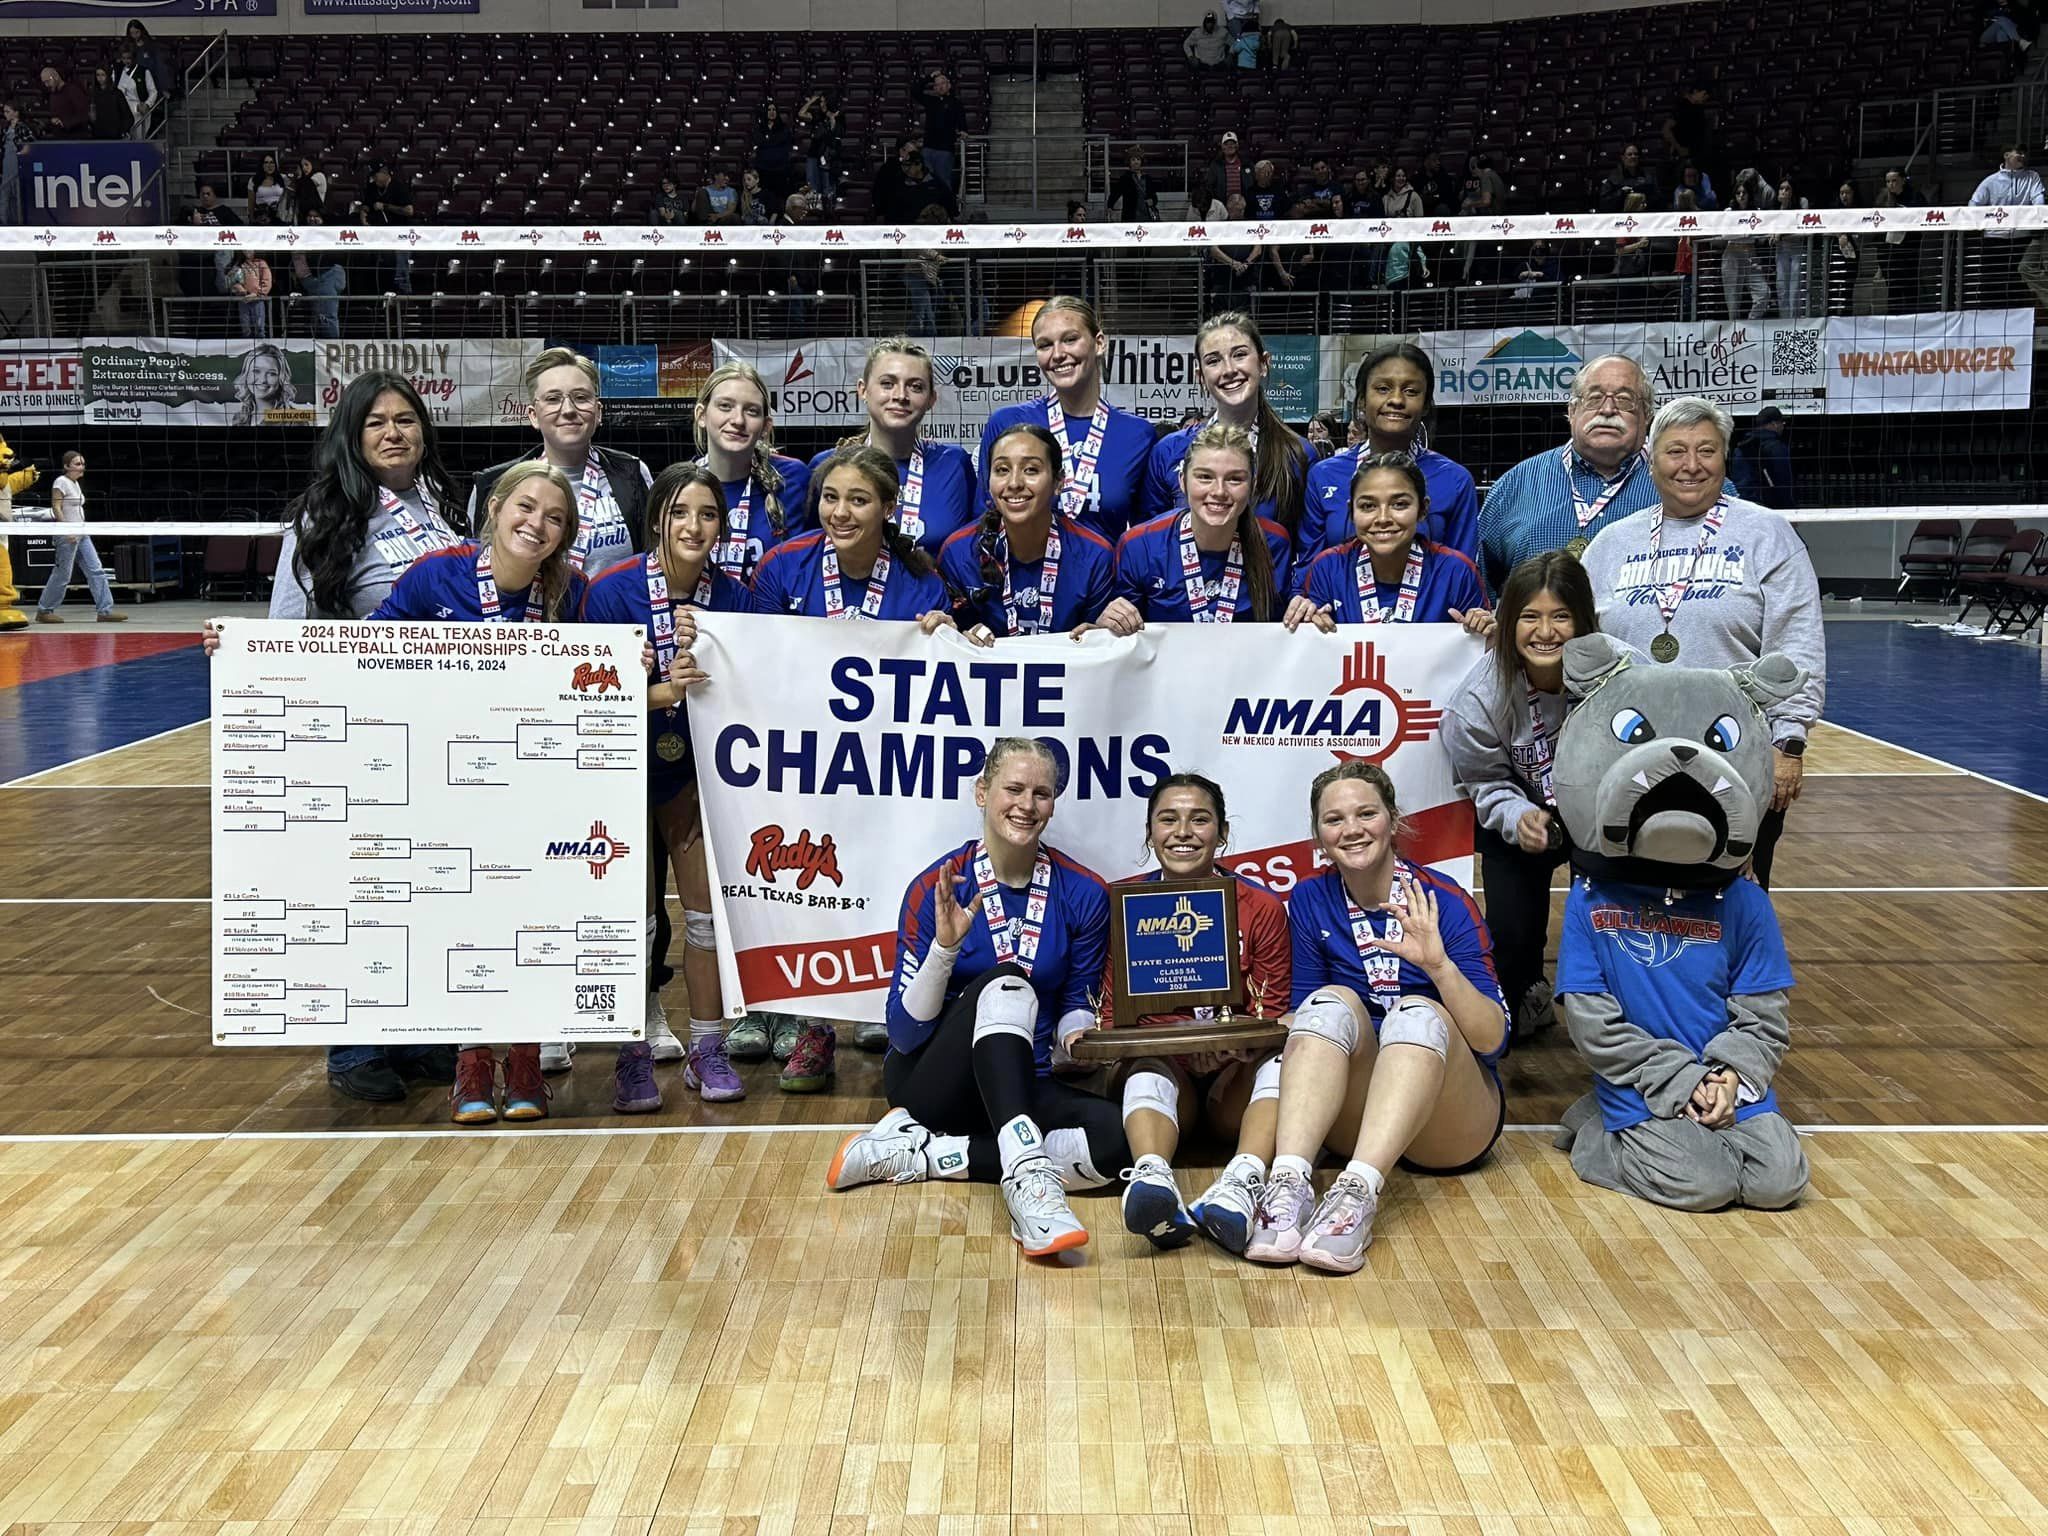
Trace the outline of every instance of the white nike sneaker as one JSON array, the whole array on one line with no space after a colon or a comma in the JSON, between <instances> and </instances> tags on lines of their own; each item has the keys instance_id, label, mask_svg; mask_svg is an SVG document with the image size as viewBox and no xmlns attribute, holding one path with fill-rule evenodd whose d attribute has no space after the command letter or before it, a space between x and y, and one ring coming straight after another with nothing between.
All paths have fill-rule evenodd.
<instances>
[{"instance_id":1,"label":"white nike sneaker","mask_svg":"<svg viewBox=\"0 0 2048 1536\"><path fill-rule=\"evenodd\" d=\"M540 1045L540 1069L545 1074L554 1074L569 1071L573 1064L572 1060L576 1047L573 1042L551 1042Z\"/></svg>"},{"instance_id":2,"label":"white nike sneaker","mask_svg":"<svg viewBox=\"0 0 2048 1536\"><path fill-rule=\"evenodd\" d=\"M1047 1157L1039 1156L1020 1161L1000 1185L1011 1218L1013 1237L1028 1257L1045 1257L1085 1245L1089 1236L1070 1208L1059 1173Z\"/></svg>"},{"instance_id":3,"label":"white nike sneaker","mask_svg":"<svg viewBox=\"0 0 2048 1536\"><path fill-rule=\"evenodd\" d=\"M1196 1236L1196 1223L1182 1202L1172 1170L1165 1160L1155 1155L1145 1155L1121 1174L1127 1185L1123 1198L1123 1216L1128 1231L1144 1237L1160 1250L1182 1247Z\"/></svg>"},{"instance_id":4,"label":"white nike sneaker","mask_svg":"<svg viewBox=\"0 0 2048 1536\"><path fill-rule=\"evenodd\" d=\"M682 1060L685 1053L683 1045L673 1032L658 991L650 991L647 995L646 1020L646 1041L650 1045L652 1060L657 1063L670 1063Z\"/></svg>"},{"instance_id":5,"label":"white nike sneaker","mask_svg":"<svg viewBox=\"0 0 2048 1536\"><path fill-rule=\"evenodd\" d=\"M1252 1179L1234 1174L1227 1167L1189 1209L1196 1222L1209 1237L1230 1252L1242 1255L1245 1251L1256 1214L1260 1185Z\"/></svg>"},{"instance_id":6,"label":"white nike sneaker","mask_svg":"<svg viewBox=\"0 0 2048 1536\"><path fill-rule=\"evenodd\" d=\"M846 1139L828 1168L827 1186L840 1191L870 1182L887 1181L897 1183L921 1182L930 1177L926 1150L932 1134L905 1110L896 1107L867 1131Z\"/></svg>"},{"instance_id":7,"label":"white nike sneaker","mask_svg":"<svg viewBox=\"0 0 2048 1536\"><path fill-rule=\"evenodd\" d=\"M1363 1178L1347 1171L1334 1181L1302 1235L1299 1250L1300 1261L1312 1267L1338 1273L1353 1273L1363 1266L1366 1249L1370 1246L1378 1199Z\"/></svg>"},{"instance_id":8,"label":"white nike sneaker","mask_svg":"<svg viewBox=\"0 0 2048 1536\"><path fill-rule=\"evenodd\" d=\"M1303 1235L1302 1228L1316 1208L1316 1196L1311 1182L1290 1169L1273 1172L1261 1187L1245 1257L1257 1262L1292 1263L1299 1258Z\"/></svg>"}]
</instances>

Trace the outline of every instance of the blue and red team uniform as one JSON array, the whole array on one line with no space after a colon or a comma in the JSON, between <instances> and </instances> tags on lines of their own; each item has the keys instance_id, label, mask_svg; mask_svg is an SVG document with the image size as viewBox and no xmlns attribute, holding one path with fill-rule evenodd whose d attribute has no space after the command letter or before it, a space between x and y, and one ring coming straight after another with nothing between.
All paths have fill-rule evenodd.
<instances>
[{"instance_id":1,"label":"blue and red team uniform","mask_svg":"<svg viewBox=\"0 0 2048 1536\"><path fill-rule=\"evenodd\" d=\"M1145 502L1148 514L1154 516L1186 505L1181 473L1192 439L1208 423L1202 422L1183 427L1157 441L1149 457ZM1276 502L1270 498L1260 500L1255 510L1262 519L1278 522L1279 516ZM1306 455L1304 470L1311 475L1318 460L1318 449L1305 439L1301 441ZM1304 486L1304 524L1308 519L1310 507Z\"/></svg>"},{"instance_id":2,"label":"blue and red team uniform","mask_svg":"<svg viewBox=\"0 0 2048 1536\"><path fill-rule=\"evenodd\" d=\"M648 582L645 556L635 556L608 567L591 581L581 603L580 622L640 625L651 639L655 634L653 604ZM649 711L648 797L650 805L663 805L695 781L695 767L686 709L682 704L670 709ZM713 612L754 612L756 607L752 592L713 565L706 565L711 590L705 608ZM678 592L671 586L669 594L670 607L677 611L698 606L693 592ZM666 760L658 749L664 737L680 738L681 756Z\"/></svg>"},{"instance_id":3,"label":"blue and red team uniform","mask_svg":"<svg viewBox=\"0 0 2048 1536\"><path fill-rule=\"evenodd\" d=\"M1051 1049L1059 1019L1077 1010L1091 1014L1109 953L1109 904L1105 885L1097 875L1050 847L1044 849L1051 866L1045 918L1029 978L1039 1003L1034 1049L1039 1077L1051 1075ZM1000 963L984 910L974 913L949 979L943 1006L931 1021L914 1019L902 1006L902 994L935 942L934 891L948 863L955 865L954 896L964 909L975 898L974 857L980 841L978 837L940 856L915 877L906 890L899 921L896 962L885 1015L892 1049L906 1054L924 1045L964 990ZM1027 888L1000 886L1005 914L1021 918L1028 908Z\"/></svg>"},{"instance_id":4,"label":"blue and red team uniform","mask_svg":"<svg viewBox=\"0 0 2048 1536\"><path fill-rule=\"evenodd\" d=\"M1402 622L1425 623L1455 622L1449 610L1467 611L1489 607L1475 563L1461 552L1423 542L1423 565L1412 617ZM1314 556L1301 580L1301 593L1318 606L1333 604L1333 616L1339 624L1366 624L1356 575L1361 561L1370 570L1371 557L1362 540L1354 539ZM1392 620L1398 605L1401 582L1386 583L1374 579L1374 604Z\"/></svg>"},{"instance_id":5,"label":"blue and red team uniform","mask_svg":"<svg viewBox=\"0 0 2048 1536\"><path fill-rule=\"evenodd\" d=\"M498 592L499 613L485 614L476 571L481 545L463 542L421 555L400 576L382 603L367 617L372 620L423 620L461 622L522 622L528 618L528 590ZM564 622L574 622L587 584L582 576L572 573L563 606Z\"/></svg>"},{"instance_id":6,"label":"blue and red team uniform","mask_svg":"<svg viewBox=\"0 0 2048 1536\"><path fill-rule=\"evenodd\" d=\"M824 555L829 544L823 532L813 532L783 542L770 551L755 574L753 589L756 611L818 617L830 616L825 586ZM876 612L867 612L872 581L840 576L839 589L843 616L914 621L933 609L950 612L953 605L944 583L935 572L922 575L913 572L898 555L884 551L890 565Z\"/></svg>"},{"instance_id":7,"label":"blue and red team uniform","mask_svg":"<svg viewBox=\"0 0 2048 1536\"><path fill-rule=\"evenodd\" d=\"M1181 513L1169 513L1129 530L1118 545L1114 597L1124 597L1136 606L1147 623L1194 623L1184 577L1180 547ZM1290 542L1282 526L1263 517L1259 523L1266 536L1275 587L1271 616L1277 620L1284 611L1287 595L1292 589ZM1212 587L1224 577L1229 553L1199 551L1201 579ZM1250 581L1242 580L1234 611L1236 620L1249 620L1251 609Z\"/></svg>"},{"instance_id":8,"label":"blue and red team uniform","mask_svg":"<svg viewBox=\"0 0 2048 1536\"><path fill-rule=\"evenodd\" d=\"M1438 546L1459 551L1476 565L1479 557L1478 497L1473 476L1461 465L1435 450L1424 449L1413 454L1424 477L1429 507L1418 523L1418 533ZM1309 470L1302 526L1297 542L1302 567L1320 551L1337 547L1356 535L1350 504L1350 487L1357 468L1360 448L1341 449Z\"/></svg>"},{"instance_id":9,"label":"blue and red team uniform","mask_svg":"<svg viewBox=\"0 0 2048 1536\"><path fill-rule=\"evenodd\" d=\"M1070 631L1080 624L1095 622L1114 595L1116 551L1104 537L1072 519L1059 520L1060 556L1049 624L1042 623L1041 587L1046 562L1006 559L1016 622L1013 628L1001 585L987 583L981 566L978 524L964 527L947 540L938 560L940 575L957 600L956 617L963 628L985 623L995 636ZM1007 540L998 542L998 555L1008 557Z\"/></svg>"},{"instance_id":10,"label":"blue and red team uniform","mask_svg":"<svg viewBox=\"0 0 2048 1536\"><path fill-rule=\"evenodd\" d=\"M810 467L803 461L777 454L770 457L784 484L775 495L781 512L781 529L777 532L766 511L765 494L753 476L721 484L728 515L728 532L714 553L719 565L729 576L748 583L769 551L802 532L810 518ZM737 519L744 502L747 521L744 537L739 534Z\"/></svg>"},{"instance_id":11,"label":"blue and red team uniform","mask_svg":"<svg viewBox=\"0 0 2048 1536\"><path fill-rule=\"evenodd\" d=\"M1145 518L1148 468L1157 437L1152 425L1141 417L1105 402L1107 418L1093 486L1068 514L1113 543L1131 526ZM1049 428L1050 396L998 408L986 422L976 462L980 486L988 487L993 445L1004 433L1022 424ZM1062 425L1071 464L1090 435L1092 417L1066 415Z\"/></svg>"},{"instance_id":12,"label":"blue and red team uniform","mask_svg":"<svg viewBox=\"0 0 2048 1536\"><path fill-rule=\"evenodd\" d=\"M965 449L955 444L920 440L924 472L915 510L909 506L912 458L895 459L900 488L896 520L904 534L936 558L942 545L955 531L979 518L975 464ZM817 484L836 449L815 454L807 469L808 483ZM792 527L803 533L818 527L808 501Z\"/></svg>"}]
</instances>

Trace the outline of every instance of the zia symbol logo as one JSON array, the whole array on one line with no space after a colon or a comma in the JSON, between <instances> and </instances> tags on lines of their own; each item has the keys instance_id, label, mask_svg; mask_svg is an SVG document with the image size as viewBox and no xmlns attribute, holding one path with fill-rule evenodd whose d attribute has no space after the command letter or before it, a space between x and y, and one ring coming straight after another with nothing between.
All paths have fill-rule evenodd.
<instances>
[{"instance_id":1,"label":"zia symbol logo","mask_svg":"<svg viewBox=\"0 0 2048 1536\"><path fill-rule=\"evenodd\" d=\"M1181 952L1185 954L1192 950L1196 938L1213 926L1216 920L1207 914L1197 911L1189 896L1182 895L1179 899L1173 915L1174 931Z\"/></svg>"}]
</instances>

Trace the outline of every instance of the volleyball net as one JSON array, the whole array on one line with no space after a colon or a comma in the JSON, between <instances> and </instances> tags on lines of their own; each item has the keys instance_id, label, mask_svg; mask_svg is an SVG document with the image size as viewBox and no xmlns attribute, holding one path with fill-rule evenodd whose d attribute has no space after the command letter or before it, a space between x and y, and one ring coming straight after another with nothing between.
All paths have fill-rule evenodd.
<instances>
[{"instance_id":1,"label":"volleyball net","mask_svg":"<svg viewBox=\"0 0 2048 1536\"><path fill-rule=\"evenodd\" d=\"M524 369L547 346L575 347L600 367L604 442L659 465L693 454L692 406L706 376L730 359L752 363L770 386L776 449L805 458L866 425L856 388L872 341L907 333L933 352L939 393L923 435L973 444L992 410L1045 392L1028 333L1039 304L1057 292L1089 299L1109 336L1105 394L1166 430L1208 410L1192 337L1217 312L1249 313L1271 354L1267 394L1282 417L1341 448L1351 434L1358 363L1387 340L1413 341L1434 359L1438 384L1429 441L1487 485L1514 462L1564 440L1563 401L1587 360L1618 352L1642 362L1659 396L1706 394L1735 417L1738 449L1778 413L1792 470L1781 497L1806 529L1821 575L1847 591L1893 583L1913 524L1928 517L2042 519L2037 310L2048 303L2048 212L2037 208L1839 208L1743 214L1542 215L1507 219L1035 225L692 227L146 228L0 229L0 434L47 477L16 498L18 518L32 518L65 451L86 454L89 516L103 526L157 525L145 563L166 592L203 583L209 539L273 528L307 477L317 437L349 379L376 368L410 376L438 422L444 458L459 477L533 447Z\"/></svg>"}]
</instances>

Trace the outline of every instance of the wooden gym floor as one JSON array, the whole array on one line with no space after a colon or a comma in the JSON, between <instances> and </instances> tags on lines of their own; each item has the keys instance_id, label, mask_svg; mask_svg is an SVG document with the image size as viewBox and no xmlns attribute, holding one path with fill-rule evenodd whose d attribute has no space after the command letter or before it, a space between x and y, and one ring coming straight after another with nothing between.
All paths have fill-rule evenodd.
<instances>
[{"instance_id":1,"label":"wooden gym floor","mask_svg":"<svg viewBox=\"0 0 2048 1536\"><path fill-rule=\"evenodd\" d=\"M1110 1198L1081 1204L1095 1237L1078 1266L1020 1262L992 1189L935 1184L828 1194L821 1173L841 1130L878 1113L876 1060L845 1050L834 1094L789 1098L757 1067L742 1105L702 1107L663 1069L668 1111L634 1123L610 1117L607 1052L586 1051L545 1130L451 1134L436 1094L384 1111L334 1100L313 1054L207 1046L205 725L0 787L0 826L15 872L0 909L0 1533L584 1532L736 1536L776 1533L1445 1533L2043 1533L2048 1525L2048 1137L2043 1137L2048 802L1827 727L1780 856L1779 907L1801 982L1782 1097L1811 1135L1814 1191L1795 1212L1683 1217L1580 1186L1540 1131L1510 1131L1489 1166L1461 1180L1395 1179L1366 1272L1349 1279L1250 1267L1203 1246L1160 1257L1123 1232ZM1553 1033L1508 1062L1511 1122L1548 1123L1579 1088L1569 1044ZM1183 1174L1192 1195L1216 1161L1204 1151Z\"/></svg>"}]
</instances>

